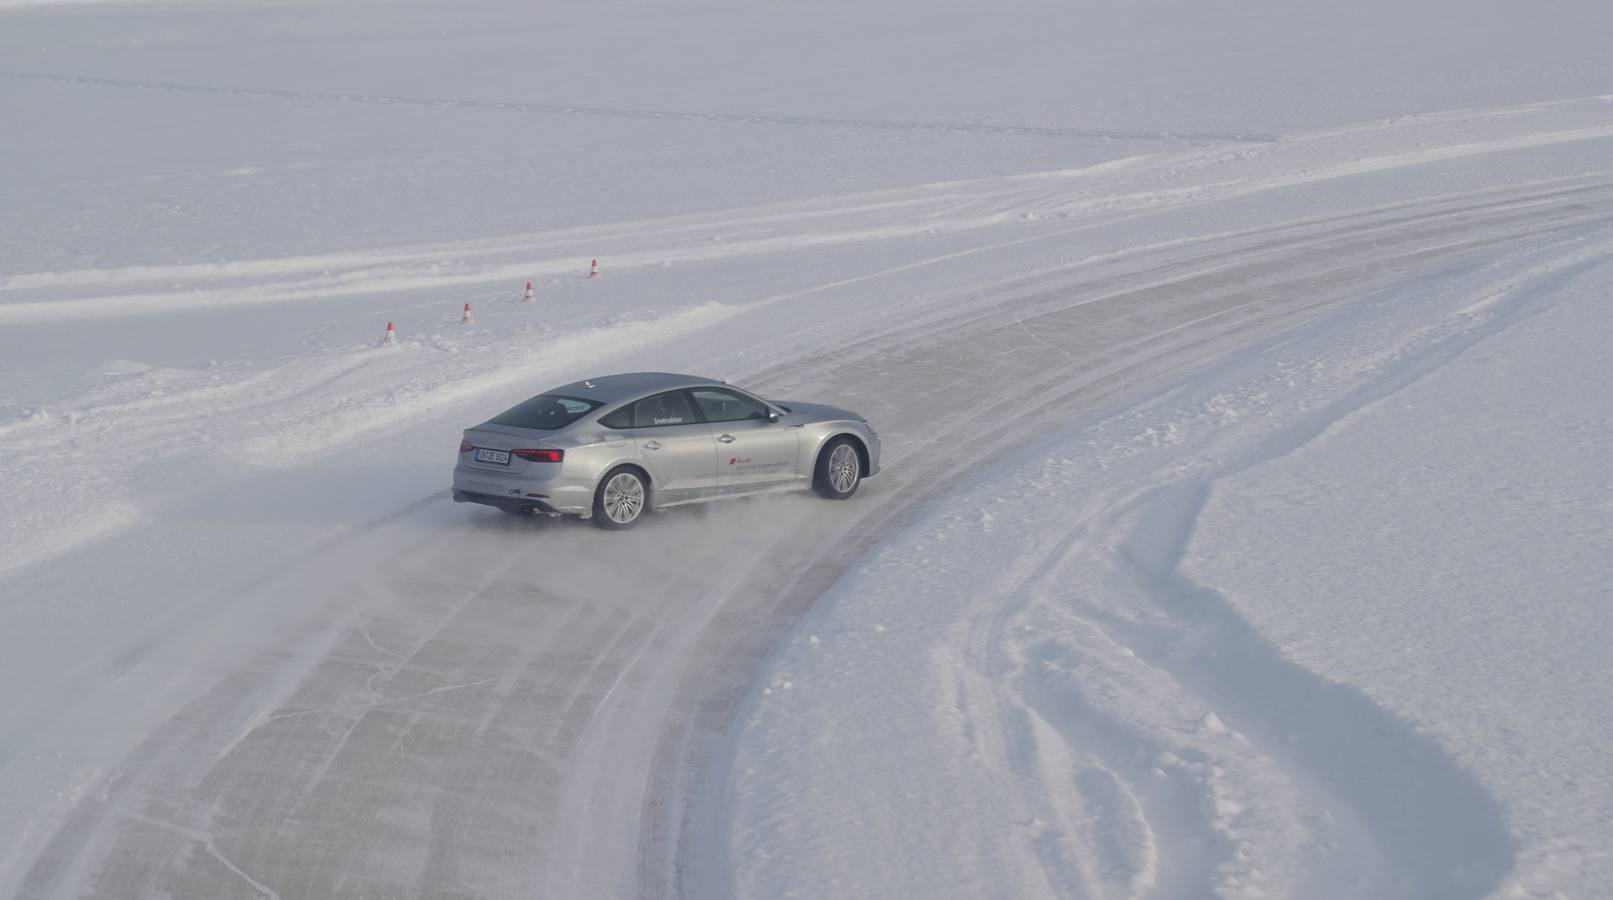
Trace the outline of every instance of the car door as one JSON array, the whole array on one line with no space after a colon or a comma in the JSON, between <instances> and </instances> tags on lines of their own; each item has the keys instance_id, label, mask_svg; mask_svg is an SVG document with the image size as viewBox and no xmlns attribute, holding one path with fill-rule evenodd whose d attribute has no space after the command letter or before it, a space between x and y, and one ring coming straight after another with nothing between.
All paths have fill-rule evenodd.
<instances>
[{"instance_id":1,"label":"car door","mask_svg":"<svg viewBox=\"0 0 1613 900\"><path fill-rule=\"evenodd\" d=\"M800 428L772 422L770 408L760 400L730 389L700 387L688 391L696 407L706 420L716 443L717 482L719 487L741 489L795 481Z\"/></svg>"},{"instance_id":2,"label":"car door","mask_svg":"<svg viewBox=\"0 0 1613 900\"><path fill-rule=\"evenodd\" d=\"M701 422L690 406L690 399L682 391L668 391L638 401L631 406L631 437L637 444L650 474L656 495L664 502L675 502L714 489L717 483L717 452L710 427Z\"/></svg>"}]
</instances>

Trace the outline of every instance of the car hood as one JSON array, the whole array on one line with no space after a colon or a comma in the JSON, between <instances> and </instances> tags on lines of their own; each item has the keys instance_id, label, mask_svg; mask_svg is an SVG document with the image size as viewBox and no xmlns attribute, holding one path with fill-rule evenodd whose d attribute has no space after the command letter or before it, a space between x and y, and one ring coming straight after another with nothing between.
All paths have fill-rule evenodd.
<instances>
[{"instance_id":1,"label":"car hood","mask_svg":"<svg viewBox=\"0 0 1613 900\"><path fill-rule=\"evenodd\" d=\"M776 401L776 405L788 408L792 417L798 417L808 421L824 421L842 419L854 421L864 421L863 417L853 412L834 406L789 400Z\"/></svg>"}]
</instances>

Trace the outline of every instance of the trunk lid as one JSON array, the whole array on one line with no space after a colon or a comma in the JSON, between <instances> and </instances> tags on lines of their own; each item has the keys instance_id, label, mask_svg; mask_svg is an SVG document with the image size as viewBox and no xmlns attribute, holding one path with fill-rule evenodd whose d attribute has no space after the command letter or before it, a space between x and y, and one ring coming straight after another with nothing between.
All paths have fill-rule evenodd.
<instances>
[{"instance_id":1,"label":"trunk lid","mask_svg":"<svg viewBox=\"0 0 1613 900\"><path fill-rule=\"evenodd\" d=\"M462 438L478 449L498 450L507 452L518 449L563 448L563 443L550 440L554 433L494 424L484 424L466 430ZM554 466L554 463L526 461L511 454L508 463L484 462L476 459L476 455L473 451L461 457L467 466L492 472L511 474L521 474L531 466Z\"/></svg>"}]
</instances>

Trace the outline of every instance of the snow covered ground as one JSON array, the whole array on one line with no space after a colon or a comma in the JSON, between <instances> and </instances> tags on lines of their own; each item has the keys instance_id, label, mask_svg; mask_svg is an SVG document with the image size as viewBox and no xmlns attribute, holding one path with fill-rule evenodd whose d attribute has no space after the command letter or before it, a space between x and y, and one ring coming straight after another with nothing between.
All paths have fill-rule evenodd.
<instances>
[{"instance_id":1,"label":"snow covered ground","mask_svg":"<svg viewBox=\"0 0 1613 900\"><path fill-rule=\"evenodd\" d=\"M1049 436L931 509L838 585L810 614L764 680L736 747L730 852L770 851L735 871L738 896L1162 896L1215 895L1423 897L1594 895L1610 874L1605 823L1613 772L1605 762L1610 500L1599 449L1613 421L1592 348L1608 337L1609 236L1520 242L1499 261L1465 266L1424 290L1369 292L1365 308L1323 318L1118 413ZM926 867L891 867L890 859L928 859Z\"/></svg>"},{"instance_id":2,"label":"snow covered ground","mask_svg":"<svg viewBox=\"0 0 1613 900\"><path fill-rule=\"evenodd\" d=\"M1607 602L1613 526L1605 469L1613 207L1613 15L1600 4L1271 4L831 4L480 3L0 4L0 250L0 896L845 896L1358 897L1596 896L1613 879ZM549 385L623 368L698 371L867 413L886 440L886 470L846 505L789 496L667 514L621 536L453 506L443 490L458 429ZM401 346L376 346L392 320Z\"/></svg>"}]
</instances>

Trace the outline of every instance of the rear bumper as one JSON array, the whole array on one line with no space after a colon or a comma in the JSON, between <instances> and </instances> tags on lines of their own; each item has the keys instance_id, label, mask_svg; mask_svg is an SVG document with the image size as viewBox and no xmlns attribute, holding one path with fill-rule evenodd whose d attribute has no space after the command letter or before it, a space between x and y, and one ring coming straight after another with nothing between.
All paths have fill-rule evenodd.
<instances>
[{"instance_id":1,"label":"rear bumper","mask_svg":"<svg viewBox=\"0 0 1613 900\"><path fill-rule=\"evenodd\" d=\"M588 479L557 477L553 474L541 478L506 475L460 464L454 469L453 497L456 502L470 502L493 506L503 509L537 509L544 512L568 514L588 514L591 510L595 485Z\"/></svg>"},{"instance_id":2,"label":"rear bumper","mask_svg":"<svg viewBox=\"0 0 1613 900\"><path fill-rule=\"evenodd\" d=\"M509 511L535 510L542 513L559 514L560 512L544 499L509 496L505 496L463 491L455 488L452 492L452 499L457 503L469 502L490 506Z\"/></svg>"}]
</instances>

